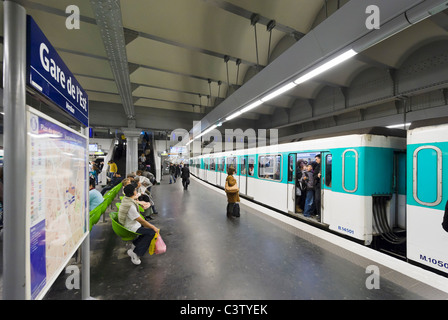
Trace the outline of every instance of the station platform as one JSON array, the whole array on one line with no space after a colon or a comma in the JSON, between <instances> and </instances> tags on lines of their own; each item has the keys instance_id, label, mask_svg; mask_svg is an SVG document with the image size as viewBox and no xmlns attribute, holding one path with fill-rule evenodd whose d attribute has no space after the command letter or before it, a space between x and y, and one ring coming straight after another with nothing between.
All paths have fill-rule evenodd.
<instances>
[{"instance_id":1,"label":"station platform","mask_svg":"<svg viewBox=\"0 0 448 320\"><path fill-rule=\"evenodd\" d=\"M226 215L227 200L223 191L193 177L188 190L184 191L180 179L171 185L165 176L160 184L153 187L153 196L159 214L150 222L161 229L161 234L167 246L166 253L159 255L145 255L140 266L133 265L126 251L125 243L113 232L107 210L105 223L102 218L91 230L91 298L102 300L343 300L448 300L448 279L412 265L267 209L241 198L241 217L228 219ZM81 290L68 290L65 285L66 275L63 271L44 299L49 300L81 299ZM379 271L379 289L369 289L365 284L371 273L366 271L367 266L377 266Z\"/></svg>"}]
</instances>

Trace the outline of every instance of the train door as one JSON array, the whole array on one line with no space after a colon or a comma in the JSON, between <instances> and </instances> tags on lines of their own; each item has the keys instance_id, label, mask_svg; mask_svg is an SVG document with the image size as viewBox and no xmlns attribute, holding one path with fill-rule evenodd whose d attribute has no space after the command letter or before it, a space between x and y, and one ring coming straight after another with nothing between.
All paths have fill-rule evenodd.
<instances>
[{"instance_id":1,"label":"train door","mask_svg":"<svg viewBox=\"0 0 448 320\"><path fill-rule=\"evenodd\" d=\"M246 156L242 156L239 158L240 164L239 175L239 179L240 193L241 193L245 195L247 194L247 175L248 167L247 169L248 157Z\"/></svg>"},{"instance_id":2,"label":"train door","mask_svg":"<svg viewBox=\"0 0 448 320\"><path fill-rule=\"evenodd\" d=\"M222 159L221 157L221 174L220 172L221 180L221 186L224 187L225 187L225 182L227 174L226 173L226 167L225 163L226 159L224 156Z\"/></svg>"},{"instance_id":3,"label":"train door","mask_svg":"<svg viewBox=\"0 0 448 320\"><path fill-rule=\"evenodd\" d=\"M246 194L249 198L253 199L253 198L255 194L256 187L255 170L255 162L256 158L252 155L253 156L248 156L247 160L248 160L247 180L246 187Z\"/></svg>"},{"instance_id":4,"label":"train door","mask_svg":"<svg viewBox=\"0 0 448 320\"><path fill-rule=\"evenodd\" d=\"M297 155L294 153L292 153L288 155L288 171L287 190L287 208L289 213L295 213L296 199L296 161Z\"/></svg>"},{"instance_id":5,"label":"train door","mask_svg":"<svg viewBox=\"0 0 448 320\"><path fill-rule=\"evenodd\" d=\"M321 155L321 213L320 222L324 222L325 208L330 208L330 197L329 193L332 192L332 153L328 152L322 152Z\"/></svg>"},{"instance_id":6,"label":"train door","mask_svg":"<svg viewBox=\"0 0 448 320\"><path fill-rule=\"evenodd\" d=\"M221 158L216 158L217 163L216 164L217 168L216 173L216 185L221 186Z\"/></svg>"}]
</instances>

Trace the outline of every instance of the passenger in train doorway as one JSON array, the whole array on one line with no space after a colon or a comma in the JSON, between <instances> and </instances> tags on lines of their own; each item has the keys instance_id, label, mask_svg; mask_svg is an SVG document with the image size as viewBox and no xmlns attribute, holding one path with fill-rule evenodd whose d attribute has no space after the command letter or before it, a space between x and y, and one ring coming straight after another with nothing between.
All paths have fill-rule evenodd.
<instances>
[{"instance_id":1,"label":"passenger in train doorway","mask_svg":"<svg viewBox=\"0 0 448 320\"><path fill-rule=\"evenodd\" d=\"M188 190L188 186L190 183L190 172L188 166L188 164L184 164L184 165L181 170L182 185L183 185L184 190Z\"/></svg>"},{"instance_id":2,"label":"passenger in train doorway","mask_svg":"<svg viewBox=\"0 0 448 320\"><path fill-rule=\"evenodd\" d=\"M228 201L227 208L227 216L228 218L235 217L239 217L240 215L240 209L239 204L240 200L239 195L239 189L237 185L237 182L233 175L236 171L234 167L229 167L228 171L228 175L226 179L225 187L225 191L227 196Z\"/></svg>"},{"instance_id":3,"label":"passenger in train doorway","mask_svg":"<svg viewBox=\"0 0 448 320\"><path fill-rule=\"evenodd\" d=\"M118 221L127 229L133 232L141 234L132 242L131 250L130 248L127 253L131 258L132 263L138 266L141 262L140 258L148 251L151 242L157 232L160 230L142 218L139 213L138 205L136 201L138 196L137 191L134 185L131 183L124 187L124 192L125 196L121 203L118 214Z\"/></svg>"},{"instance_id":4,"label":"passenger in train doorway","mask_svg":"<svg viewBox=\"0 0 448 320\"><path fill-rule=\"evenodd\" d=\"M445 206L445 210L442 224L443 229L447 232L448 232L448 201L447 201Z\"/></svg>"},{"instance_id":5,"label":"passenger in train doorway","mask_svg":"<svg viewBox=\"0 0 448 320\"><path fill-rule=\"evenodd\" d=\"M306 166L304 161L300 160L297 165L296 176L296 198L295 196L296 204L296 213L303 213L306 195L306 184L303 178L305 176L304 171L306 171Z\"/></svg>"},{"instance_id":6,"label":"passenger in train doorway","mask_svg":"<svg viewBox=\"0 0 448 320\"><path fill-rule=\"evenodd\" d=\"M316 164L313 171L314 185L314 194L315 212L317 219L320 219L321 213L321 155L319 154L315 156L315 158Z\"/></svg>"},{"instance_id":7,"label":"passenger in train doorway","mask_svg":"<svg viewBox=\"0 0 448 320\"><path fill-rule=\"evenodd\" d=\"M315 209L314 196L314 178L313 174L312 165L309 165L305 168L308 169L304 172L304 176L303 178L306 183L306 195L304 213L303 213L305 217L311 217L311 214L313 214Z\"/></svg>"}]
</instances>

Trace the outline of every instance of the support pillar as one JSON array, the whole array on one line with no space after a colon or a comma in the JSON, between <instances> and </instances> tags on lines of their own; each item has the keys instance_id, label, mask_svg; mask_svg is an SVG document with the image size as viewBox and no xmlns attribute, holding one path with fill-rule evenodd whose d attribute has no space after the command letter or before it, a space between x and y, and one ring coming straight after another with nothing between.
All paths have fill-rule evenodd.
<instances>
[{"instance_id":1,"label":"support pillar","mask_svg":"<svg viewBox=\"0 0 448 320\"><path fill-rule=\"evenodd\" d=\"M4 232L3 255L3 300L19 300L30 299L30 289L27 283L27 258L29 251L26 240L29 236L29 228L26 215L26 201L23 201L23 190L27 183L26 178L26 143L27 139L26 93L26 9L15 1L4 1L4 42L3 81L4 129L4 186Z\"/></svg>"},{"instance_id":2,"label":"support pillar","mask_svg":"<svg viewBox=\"0 0 448 320\"><path fill-rule=\"evenodd\" d=\"M123 133L126 138L126 174L129 174L130 172L134 172L138 170L138 139L141 134L142 130L137 128L122 128Z\"/></svg>"}]
</instances>

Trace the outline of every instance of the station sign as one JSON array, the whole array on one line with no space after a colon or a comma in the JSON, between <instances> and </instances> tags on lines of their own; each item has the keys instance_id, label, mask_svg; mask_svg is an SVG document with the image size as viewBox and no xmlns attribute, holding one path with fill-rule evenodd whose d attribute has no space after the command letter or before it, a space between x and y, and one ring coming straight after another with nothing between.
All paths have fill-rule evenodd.
<instances>
[{"instance_id":1,"label":"station sign","mask_svg":"<svg viewBox=\"0 0 448 320\"><path fill-rule=\"evenodd\" d=\"M39 27L32 17L28 15L27 20L27 85L33 88L49 99L71 116L76 119L84 125L88 127L88 96Z\"/></svg>"}]
</instances>

